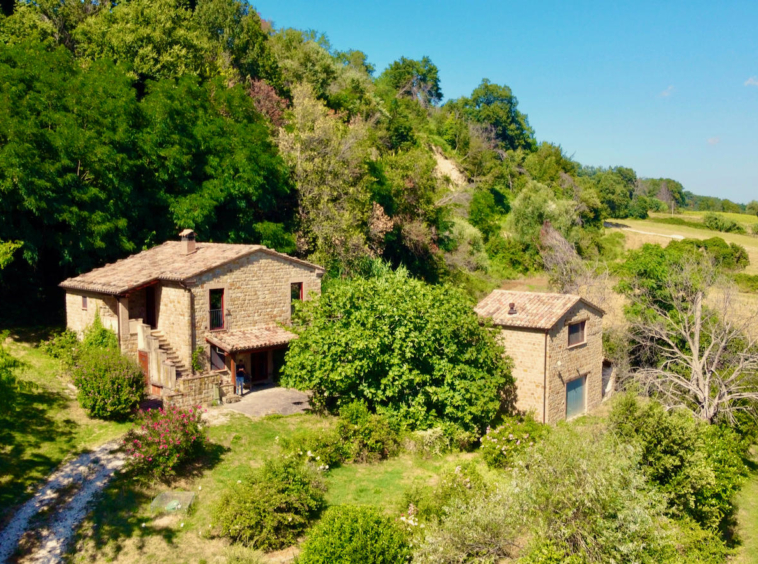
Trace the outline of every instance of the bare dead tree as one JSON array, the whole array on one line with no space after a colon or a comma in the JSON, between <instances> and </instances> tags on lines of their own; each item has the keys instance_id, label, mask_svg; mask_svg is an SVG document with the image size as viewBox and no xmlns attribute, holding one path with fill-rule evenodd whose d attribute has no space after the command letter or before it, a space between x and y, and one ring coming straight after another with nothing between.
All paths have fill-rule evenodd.
<instances>
[{"instance_id":1,"label":"bare dead tree","mask_svg":"<svg viewBox=\"0 0 758 564\"><path fill-rule=\"evenodd\" d=\"M609 272L603 263L591 261L584 261L577 252L574 246L562 236L560 232L553 227L550 222L546 220L540 232L540 251L544 267L549 277L551 286L560 293L571 293L580 295L601 308L605 306L607 296L608 280Z\"/></svg>"},{"instance_id":2,"label":"bare dead tree","mask_svg":"<svg viewBox=\"0 0 758 564\"><path fill-rule=\"evenodd\" d=\"M758 333L755 329L758 318L758 309L750 311L737 302L735 288L720 275L711 260L705 257L690 257L671 265L663 287L654 292L643 280L632 280L632 297L646 312L631 323L630 336L654 360L649 366L638 369L632 376L647 393L655 396L669 408L686 408L699 418L709 422L722 418L732 422L736 413L743 410L752 410L758 398Z\"/></svg>"}]
</instances>

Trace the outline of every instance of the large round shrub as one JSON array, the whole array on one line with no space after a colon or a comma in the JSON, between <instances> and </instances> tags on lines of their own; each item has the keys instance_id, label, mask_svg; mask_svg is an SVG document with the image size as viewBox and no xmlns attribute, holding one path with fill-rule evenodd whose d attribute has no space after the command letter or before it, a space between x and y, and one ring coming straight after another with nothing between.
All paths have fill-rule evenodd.
<instances>
[{"instance_id":1,"label":"large round shrub","mask_svg":"<svg viewBox=\"0 0 758 564\"><path fill-rule=\"evenodd\" d=\"M224 494L215 509L214 520L220 530L221 535L232 540L260 550L275 550L292 545L307 528L312 520L325 505L324 496L326 488L317 471L295 458L269 459L262 468L243 478Z\"/></svg>"},{"instance_id":2,"label":"large round shrub","mask_svg":"<svg viewBox=\"0 0 758 564\"><path fill-rule=\"evenodd\" d=\"M458 290L445 286L433 286L411 278L403 270L369 279L356 279L334 282L320 298L303 304L295 318L295 330L300 337L290 344L282 377L283 385L313 392L312 405L333 411L356 400L364 401L371 411L382 412L413 430L440 426L481 433L499 410L504 391L512 392L513 383L509 361L505 358L490 329L482 325L469 300Z\"/></svg>"},{"instance_id":3,"label":"large round shrub","mask_svg":"<svg viewBox=\"0 0 758 564\"><path fill-rule=\"evenodd\" d=\"M73 382L78 389L78 399L80 404L91 417L106 419L122 420L128 418L143 398L145 387L144 375L137 363L114 349L87 350L79 357L72 371Z\"/></svg>"},{"instance_id":4,"label":"large round shrub","mask_svg":"<svg viewBox=\"0 0 758 564\"><path fill-rule=\"evenodd\" d=\"M337 506L329 509L312 531L304 544L302 554L298 560L298 564L399 564L410 561L411 550L409 546L407 533L391 519L381 514L375 508L356 506Z\"/></svg>"}]
</instances>

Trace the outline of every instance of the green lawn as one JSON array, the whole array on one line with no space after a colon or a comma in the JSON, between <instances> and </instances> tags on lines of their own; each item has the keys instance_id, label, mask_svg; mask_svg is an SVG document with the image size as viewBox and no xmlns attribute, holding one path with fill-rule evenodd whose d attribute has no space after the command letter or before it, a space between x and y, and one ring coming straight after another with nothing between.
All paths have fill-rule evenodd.
<instances>
[{"instance_id":1,"label":"green lawn","mask_svg":"<svg viewBox=\"0 0 758 564\"><path fill-rule=\"evenodd\" d=\"M750 564L758 562L758 462L753 467L747 482L738 495L736 500L737 510L737 536L741 544L733 560L734 564ZM753 455L754 463L758 460L757 454L754 448Z\"/></svg>"},{"instance_id":2,"label":"green lawn","mask_svg":"<svg viewBox=\"0 0 758 564\"><path fill-rule=\"evenodd\" d=\"M122 476L113 482L79 532L77 546L70 557L73 562L91 561L95 556L118 562L148 561L153 562L212 562L213 555L224 553L227 542L209 535L213 508L226 488L242 477L249 468L260 465L268 457L280 453L277 437L283 438L300 429L332 426L335 419L306 415L252 420L244 416L232 413L223 415L229 419L209 428L210 439L216 445L207 459L186 477L178 481L172 488L196 492L194 510L182 517L155 517L150 514L149 503L164 487L147 487L128 481ZM404 453L397 457L375 464L350 464L330 471L326 478L328 486L327 503L331 505L350 503L375 505L390 514L397 514L403 510L403 493L414 483L433 483L441 470L454 467L465 459L478 458L476 454L462 453L431 459Z\"/></svg>"},{"instance_id":3,"label":"green lawn","mask_svg":"<svg viewBox=\"0 0 758 564\"><path fill-rule=\"evenodd\" d=\"M15 411L0 419L0 527L9 515L9 510L30 496L45 477L64 460L121 435L126 431L128 424L120 424L90 419L77 404L73 390L69 389L67 377L61 374L59 363L46 355L33 344L40 338L35 333L15 331L5 345L12 354L26 364L19 374L21 379L34 385L33 389L21 393Z\"/></svg>"}]
</instances>

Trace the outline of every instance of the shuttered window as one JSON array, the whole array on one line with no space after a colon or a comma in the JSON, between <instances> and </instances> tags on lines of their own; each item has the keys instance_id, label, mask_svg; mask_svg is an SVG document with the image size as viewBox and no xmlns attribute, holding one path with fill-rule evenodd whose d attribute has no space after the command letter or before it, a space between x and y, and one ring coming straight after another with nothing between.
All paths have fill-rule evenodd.
<instances>
[{"instance_id":1,"label":"shuttered window","mask_svg":"<svg viewBox=\"0 0 758 564\"><path fill-rule=\"evenodd\" d=\"M568 345L569 347L581 344L585 342L585 329L586 321L581 321L581 322L570 324L568 328Z\"/></svg>"}]
</instances>

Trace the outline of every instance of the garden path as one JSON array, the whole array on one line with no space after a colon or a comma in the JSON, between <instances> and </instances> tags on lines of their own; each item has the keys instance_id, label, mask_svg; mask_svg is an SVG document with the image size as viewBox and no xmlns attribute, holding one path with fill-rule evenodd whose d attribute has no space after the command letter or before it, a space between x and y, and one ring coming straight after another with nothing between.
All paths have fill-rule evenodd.
<instances>
[{"instance_id":1,"label":"garden path","mask_svg":"<svg viewBox=\"0 0 758 564\"><path fill-rule=\"evenodd\" d=\"M107 443L63 465L50 475L47 481L34 496L17 511L8 525L0 534L0 563L4 563L10 559L20 544L29 550L24 550L23 562L51 564L61 561L67 545L82 520L87 515L89 503L107 484L115 472L121 468L125 461L124 453L116 452L121 442L117 440Z\"/></svg>"}]
</instances>

